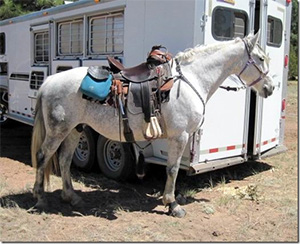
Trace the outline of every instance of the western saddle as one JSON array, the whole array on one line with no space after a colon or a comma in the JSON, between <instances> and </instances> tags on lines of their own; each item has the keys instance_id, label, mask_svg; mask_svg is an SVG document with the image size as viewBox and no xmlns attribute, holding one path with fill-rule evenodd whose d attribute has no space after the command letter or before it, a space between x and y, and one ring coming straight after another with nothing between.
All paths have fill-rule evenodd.
<instances>
[{"instance_id":1,"label":"western saddle","mask_svg":"<svg viewBox=\"0 0 300 244\"><path fill-rule=\"evenodd\" d=\"M124 136L127 142L134 142L135 140L128 121L127 112L134 114L143 113L145 124L143 132L145 139L149 140L161 137L163 132L160 126L161 103L169 101L169 93L174 83L169 62L172 58L170 53L161 50L165 48L161 46L153 46L147 58L146 62L131 68L126 68L116 59L110 56L108 58L109 68L113 77L110 94L106 102L119 108L119 113L122 118L124 130Z\"/></svg>"}]
</instances>

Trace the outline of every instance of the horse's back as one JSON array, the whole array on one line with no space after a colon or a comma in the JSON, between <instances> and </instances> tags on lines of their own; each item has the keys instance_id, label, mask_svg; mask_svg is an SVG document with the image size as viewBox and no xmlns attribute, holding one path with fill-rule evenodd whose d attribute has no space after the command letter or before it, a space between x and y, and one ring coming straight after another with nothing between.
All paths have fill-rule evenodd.
<instances>
[{"instance_id":1,"label":"horse's back","mask_svg":"<svg viewBox=\"0 0 300 244\"><path fill-rule=\"evenodd\" d=\"M70 92L78 91L79 85L80 87L81 82L87 73L87 71L88 67L79 67L75 68L58 73L52 75L48 77L47 78L40 89L40 92L45 93L53 92L57 94L61 92L66 92L67 90Z\"/></svg>"}]
</instances>

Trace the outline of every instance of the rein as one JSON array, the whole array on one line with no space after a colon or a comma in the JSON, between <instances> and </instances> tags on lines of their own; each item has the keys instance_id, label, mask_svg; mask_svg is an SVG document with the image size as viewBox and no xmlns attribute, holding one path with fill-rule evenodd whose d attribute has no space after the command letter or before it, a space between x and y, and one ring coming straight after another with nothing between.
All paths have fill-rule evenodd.
<instances>
[{"instance_id":1,"label":"rein","mask_svg":"<svg viewBox=\"0 0 300 244\"><path fill-rule=\"evenodd\" d=\"M175 57L176 69L177 73L178 71L179 76L175 76L174 79L175 82L178 79L182 80L192 88L192 89L196 94L202 103L203 105L203 114L202 121L200 125L200 127L203 125L204 121L205 109L205 105L206 105L203 98L202 97L195 87L189 81L183 74L178 60ZM194 160L195 155L196 155L194 142L195 140L196 132L194 132L192 136L193 137L192 142L193 140L192 146L190 150L190 162L193 162ZM172 204L171 202L170 209L174 208L177 206L172 206Z\"/></svg>"},{"instance_id":2,"label":"rein","mask_svg":"<svg viewBox=\"0 0 300 244\"><path fill-rule=\"evenodd\" d=\"M178 71L179 76L174 77L175 79L173 80L177 81L175 80L180 79L182 80L189 85L199 98L201 101L203 105L203 119L201 123L200 127L202 126L204 122L205 106L206 105L203 98L202 97L194 86L189 81L183 74L181 70L181 68L178 60L175 57L176 69L177 73Z\"/></svg>"}]
</instances>

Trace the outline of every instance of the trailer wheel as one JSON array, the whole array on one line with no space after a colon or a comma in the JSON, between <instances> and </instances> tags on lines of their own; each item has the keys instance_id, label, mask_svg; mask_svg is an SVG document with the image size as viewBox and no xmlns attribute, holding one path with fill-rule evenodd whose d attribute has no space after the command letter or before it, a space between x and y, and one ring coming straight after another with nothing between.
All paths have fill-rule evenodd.
<instances>
[{"instance_id":1,"label":"trailer wheel","mask_svg":"<svg viewBox=\"0 0 300 244\"><path fill-rule=\"evenodd\" d=\"M94 164L96 158L95 145L95 134L92 130L92 129L86 126L83 131L81 135L80 140L76 149L75 150L73 157L73 164L78 168L86 172L90 172Z\"/></svg>"},{"instance_id":2,"label":"trailer wheel","mask_svg":"<svg viewBox=\"0 0 300 244\"><path fill-rule=\"evenodd\" d=\"M6 116L6 115L8 112L8 105L4 100L3 102L2 96L6 95L4 94L6 93L0 92L0 127L3 127L9 124L9 120Z\"/></svg>"},{"instance_id":3,"label":"trailer wheel","mask_svg":"<svg viewBox=\"0 0 300 244\"><path fill-rule=\"evenodd\" d=\"M106 138L100 135L99 135L97 143L97 158L99 167L103 174L107 177L116 180L122 181L129 180L135 178L135 164L131 146L129 143L122 143L117 141L113 141Z\"/></svg>"}]
</instances>

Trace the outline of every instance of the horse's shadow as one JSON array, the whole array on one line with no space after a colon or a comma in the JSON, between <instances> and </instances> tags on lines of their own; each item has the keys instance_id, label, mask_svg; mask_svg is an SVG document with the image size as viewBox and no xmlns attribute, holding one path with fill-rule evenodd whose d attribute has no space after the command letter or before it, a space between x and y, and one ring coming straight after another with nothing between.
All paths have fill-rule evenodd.
<instances>
[{"instance_id":1,"label":"horse's shadow","mask_svg":"<svg viewBox=\"0 0 300 244\"><path fill-rule=\"evenodd\" d=\"M118 182L108 179L101 175L97 174L93 174L81 173L73 169L73 180L78 182L93 190L87 191L76 190L76 193L82 198L84 203L81 207L75 207L61 200L61 190L56 190L52 192L45 192L48 202L48 207L42 210L47 214L55 214L65 216L94 216L113 220L117 219L120 212L144 212L160 214L167 214L168 209L162 210L156 210L157 206L162 205L161 196L163 191L163 187L166 179L164 167L155 165L151 165L148 174L142 184ZM195 189L199 192L208 187L215 187L219 182L228 183L234 180L237 181L242 180L254 174L269 170L272 167L266 163L253 161L228 168L190 177L186 176L184 172L180 172L177 183L178 193L184 195L182 192L187 189ZM24 209L31 213L36 214L41 212L31 211L36 202L31 191L21 193L8 195L0 198L0 205L4 208L19 208ZM196 202L209 202L209 199L197 199L192 196L185 199L184 205Z\"/></svg>"},{"instance_id":2,"label":"horse's shadow","mask_svg":"<svg viewBox=\"0 0 300 244\"><path fill-rule=\"evenodd\" d=\"M122 190L114 192L110 190L102 190L82 191L78 190L74 191L84 200L81 206L72 206L68 203L62 201L61 196L62 190L56 190L54 191L45 193L47 201L47 207L37 210L32 207L36 204L36 199L34 199L31 191L29 191L22 193L8 195L0 198L0 204L2 208L16 208L25 209L28 213L37 214L45 213L48 214L53 214L71 217L80 216L94 216L108 219L109 220L114 220L118 218L118 213L125 211L125 212L142 211L151 212L159 214L164 214L164 212L153 210L162 202L157 199L148 197L134 196L134 194L128 195L128 192L122 193Z\"/></svg>"}]
</instances>

